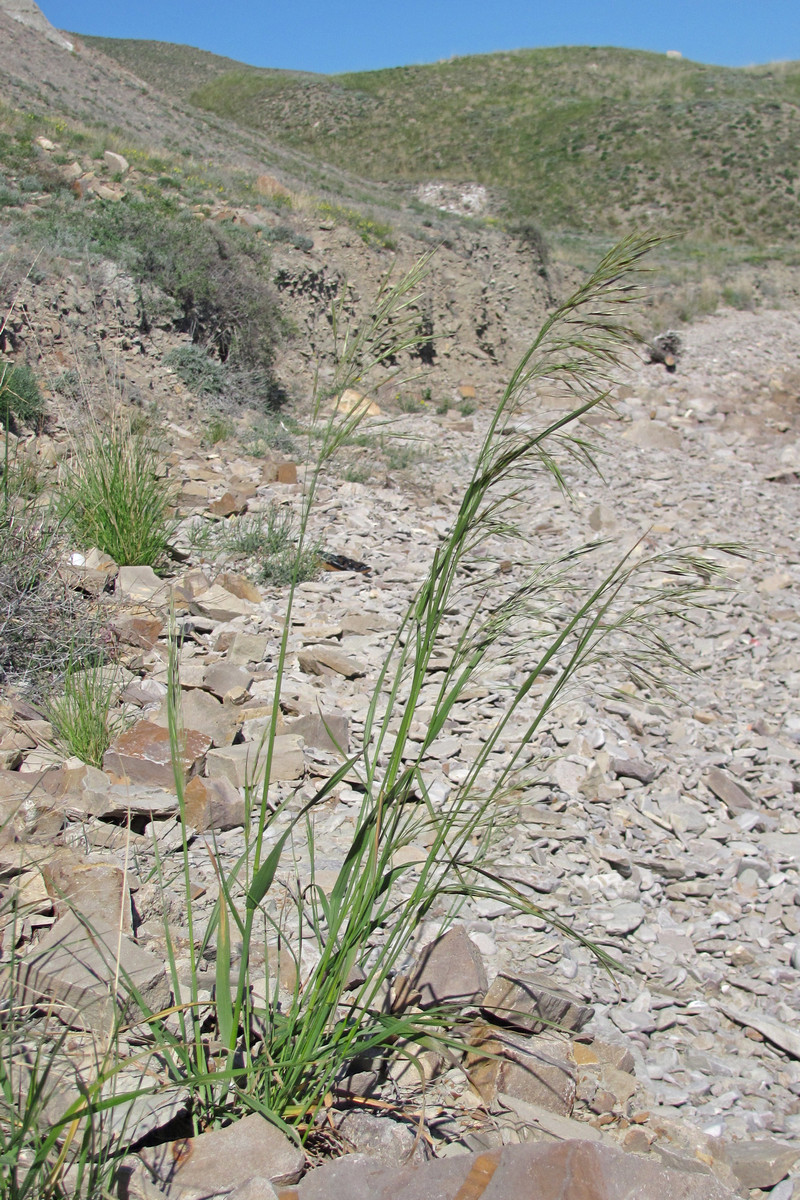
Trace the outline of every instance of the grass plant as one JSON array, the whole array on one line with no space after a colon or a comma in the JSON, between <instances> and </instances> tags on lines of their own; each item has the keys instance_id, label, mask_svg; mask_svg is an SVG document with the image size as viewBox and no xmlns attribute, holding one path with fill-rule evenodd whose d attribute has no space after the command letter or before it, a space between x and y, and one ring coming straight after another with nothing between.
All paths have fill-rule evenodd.
<instances>
[{"instance_id":1,"label":"grass plant","mask_svg":"<svg viewBox=\"0 0 800 1200\"><path fill-rule=\"evenodd\" d=\"M235 517L215 527L202 526L194 542L210 555L221 553L252 562L259 578L264 583L282 586L291 583L295 577L300 583L314 578L319 570L319 544L315 542L299 547L295 520L292 511L274 503L264 511Z\"/></svg>"},{"instance_id":2,"label":"grass plant","mask_svg":"<svg viewBox=\"0 0 800 1200\"><path fill-rule=\"evenodd\" d=\"M587 547L553 564L535 564L524 584L506 584L475 555L487 533L519 537L514 514L524 502L530 473L547 471L565 488L564 461L593 465L593 453L581 430L581 418L605 400L626 348L635 339L626 320L634 295L630 281L652 241L631 237L606 256L587 283L550 318L519 365L495 411L452 529L437 550L378 675L358 747L303 804L275 793L269 783L297 577L289 584L282 638L276 661L273 717L260 750L262 787L250 786L243 857L227 874L218 860L219 900L205 937L216 936L216 1003L212 1031L186 1016L179 1039L184 1063L199 1074L195 1119L214 1122L237 1109L259 1111L288 1131L307 1137L319 1107L354 1060L391 1055L399 1044L409 1056L433 1039L458 1045L459 1008L416 1011L386 996L423 920L434 917L445 927L463 904L476 896L504 903L509 911L543 918L567 936L584 940L539 903L492 855L494 825L536 760L536 738L542 724L576 677L606 654L656 679L670 653L662 622L688 613L716 568L692 550L651 559L630 555L601 574L588 592L571 582L571 572L596 546ZM422 766L466 690L497 660L516 665L516 681L465 780L442 795L431 792ZM351 839L332 886L316 880L315 810L356 775L362 796ZM397 340L420 278L420 268L380 295L371 326L341 338L340 386L365 378L377 333L391 319ZM467 615L421 744L409 736L445 618L455 602ZM315 462L308 466L298 545L304 547L317 483L326 465L357 431L359 413L323 415L321 401L315 415L322 432ZM573 402L531 432L518 419L531 403L531 384L545 379ZM489 756L523 714L524 728L500 772L488 773ZM179 688L175 653L168 715L174 752L180 745ZM280 997L278 971L270 964L270 947L294 967L291 995ZM427 848L421 861L404 865L396 852L411 844ZM195 983L178 1001L194 1012ZM184 847L187 905L191 908L188 850ZM297 862L306 863L308 883L299 884ZM209 1045L218 1046L213 1072L209 1072ZM179 801L184 805L182 776L175 772ZM614 964L600 948L591 946L603 963ZM281 905L269 903L278 888ZM189 943L203 942L195 929Z\"/></svg>"},{"instance_id":3,"label":"grass plant","mask_svg":"<svg viewBox=\"0 0 800 1200\"><path fill-rule=\"evenodd\" d=\"M67 585L61 572L62 554L58 526L47 509L35 508L26 492L25 477L7 469L3 474L0 496L0 684L12 684L27 692L47 691L53 680L62 677L69 665L71 654L79 658L94 651L97 643L97 621L83 599Z\"/></svg>"},{"instance_id":4,"label":"grass plant","mask_svg":"<svg viewBox=\"0 0 800 1200\"><path fill-rule=\"evenodd\" d=\"M7 364L0 364L0 423L5 429L20 423L37 427L41 424L44 414L43 403L36 378L32 370L26 365L13 367Z\"/></svg>"},{"instance_id":5,"label":"grass plant","mask_svg":"<svg viewBox=\"0 0 800 1200\"><path fill-rule=\"evenodd\" d=\"M47 703L47 712L57 738L68 752L90 765L100 767L106 750L115 736L129 724L124 714L111 712L119 691L118 674L113 664L101 663L85 666L71 665L65 676L62 695Z\"/></svg>"},{"instance_id":6,"label":"grass plant","mask_svg":"<svg viewBox=\"0 0 800 1200\"><path fill-rule=\"evenodd\" d=\"M106 433L97 427L90 431L85 446L77 449L70 468L62 481L59 502L61 514L85 549L96 548L111 556L119 565L157 565L163 561L175 523L171 511L171 487L162 473L162 459L157 445L145 433L135 433L124 422L115 422Z\"/></svg>"},{"instance_id":7,"label":"grass plant","mask_svg":"<svg viewBox=\"0 0 800 1200\"><path fill-rule=\"evenodd\" d=\"M151 1045L164 1064L163 1077L151 1086L188 1088L195 1129L223 1124L248 1111L259 1112L296 1139L308 1140L320 1109L356 1060L382 1061L436 1043L460 1047L458 1006L417 1011L392 983L405 965L421 923L435 919L444 930L461 907L478 897L504 904L508 913L534 916L589 946L610 969L614 961L538 903L536 894L493 856L496 827L520 793L539 762L537 739L543 724L580 674L607 657L657 680L672 657L668 628L704 599L716 566L693 549L649 557L631 552L585 587L573 572L602 546L582 547L551 564L538 561L536 544L529 546L530 570L522 582L498 573L479 556L488 536L512 538L524 551L524 534L515 517L529 502L530 479L544 471L566 490L568 463L595 464L580 420L605 401L633 336L629 319L637 273L652 239L630 237L608 254L582 287L550 316L519 364L493 414L450 532L433 550L430 565L376 676L359 745L313 792L301 795L270 783L302 555L312 544L310 521L318 485L338 453L356 437L363 413L330 411L319 396L313 416L320 435L306 471L302 505L294 531L276 515L268 536L292 541L291 570L275 667L271 718L253 763L241 856L233 866L212 850L219 898L203 928L194 904L181 748L179 653L175 635L170 656L168 718L182 828L181 873L185 892L189 983L182 982L166 913L164 919L174 1003L168 1014L151 1014L144 1020ZM415 344L415 306L425 262L391 287L387 281L366 324L351 331L332 313L339 354L337 389L344 390ZM465 778L442 791L433 790L424 763L470 687L499 662L513 668L513 683ZM362 795L334 881L317 875L317 814L345 780ZM410 733L446 626L458 611L461 625L421 741ZM215 967L213 1001L199 995L199 960L213 940ZM534 383L571 401L550 415L536 408ZM103 1124L99 1093L88 1095L82 1112ZM243 526L235 533L249 549L266 531ZM511 745L499 770L489 763L501 740ZM421 857L397 854L409 845L425 848ZM289 966L282 991L280 961ZM63 1126L49 1147L63 1144Z\"/></svg>"}]
</instances>

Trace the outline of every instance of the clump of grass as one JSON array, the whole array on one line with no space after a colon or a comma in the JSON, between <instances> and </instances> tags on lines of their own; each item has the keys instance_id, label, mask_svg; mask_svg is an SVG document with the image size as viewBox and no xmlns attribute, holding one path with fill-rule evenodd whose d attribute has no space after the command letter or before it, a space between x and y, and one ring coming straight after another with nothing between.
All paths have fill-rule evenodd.
<instances>
[{"instance_id":1,"label":"clump of grass","mask_svg":"<svg viewBox=\"0 0 800 1200\"><path fill-rule=\"evenodd\" d=\"M167 353L163 359L164 364L172 368L184 384L198 396L219 395L223 390L225 383L225 372L223 367L212 359L201 347L193 344L175 348Z\"/></svg>"},{"instance_id":2,"label":"clump of grass","mask_svg":"<svg viewBox=\"0 0 800 1200\"><path fill-rule=\"evenodd\" d=\"M129 723L123 713L112 714L111 710L119 690L117 672L112 664L100 663L84 667L71 665L65 676L62 695L47 703L47 714L58 739L66 750L86 763L98 767L102 765L103 757L111 742Z\"/></svg>"},{"instance_id":3,"label":"clump of grass","mask_svg":"<svg viewBox=\"0 0 800 1200\"><path fill-rule=\"evenodd\" d=\"M94 428L80 454L76 454L61 484L59 503L61 515L85 548L94 547L109 555L120 565L158 565L164 560L175 523L171 510L171 487L162 472L162 462L158 448L147 435L132 432L129 425L117 423L107 432Z\"/></svg>"},{"instance_id":4,"label":"clump of grass","mask_svg":"<svg viewBox=\"0 0 800 1200\"><path fill-rule=\"evenodd\" d=\"M420 446L412 440L388 437L383 436L381 440L381 450L389 469L397 471L407 470L418 462L422 456Z\"/></svg>"},{"instance_id":5,"label":"clump of grass","mask_svg":"<svg viewBox=\"0 0 800 1200\"><path fill-rule=\"evenodd\" d=\"M459 412L464 418L474 414L477 406L473 400L464 400L459 405Z\"/></svg>"},{"instance_id":6,"label":"clump of grass","mask_svg":"<svg viewBox=\"0 0 800 1200\"><path fill-rule=\"evenodd\" d=\"M717 568L692 550L649 558L628 555L586 588L569 575L594 545L545 565L533 540L529 576L519 582L496 572L479 557L488 534L525 540L513 517L526 502L526 483L533 472L548 472L565 488L564 462L594 463L579 422L604 400L633 335L626 319L634 294L630 282L651 242L631 238L609 253L585 284L552 315L522 358L494 412L450 531L432 552L431 562L378 672L357 748L298 806L296 793L276 793L270 781L291 636L299 557L310 548L309 524L316 490L334 456L351 441L364 414L314 411L321 433L296 525L279 512L230 531L231 544L295 555L275 665L272 713L248 795L244 853L232 868L213 855L219 886L216 905L204 933L197 926L186 821L181 822L190 982L182 983L166 917L167 957L174 995L170 1021L151 1013L147 1025L173 1083L189 1091L196 1130L256 1110L299 1138L307 1138L325 1098L359 1057L410 1056L431 1040L458 1048L459 1005L419 1011L387 992L423 921L437 917L444 928L467 900L501 902L512 915L535 916L588 946L610 968L614 960L539 905L535 894L492 858L497 819L535 766L542 725L577 676L608 656L656 680L670 652L661 622L686 615ZM513 680L489 732L463 779L443 795L431 792L426 767L467 689L500 662L513 669ZM379 295L370 322L353 332L339 328L340 310L334 310L342 389L414 344L413 307L424 264ZM316 872L315 813L345 780L361 789L362 803L352 814L352 832L332 884ZM463 622L420 742L410 733L456 600ZM179 807L185 816L177 637L172 639L167 713ZM214 1001L201 1013L198 964L212 938L215 950ZM534 384L542 379L573 402L541 421ZM280 996L278 972L262 949L287 955L296 971L287 995ZM507 738L513 745L499 770L490 757ZM398 851L412 844L425 850L413 863L401 861ZM299 883L301 859L310 879Z\"/></svg>"},{"instance_id":7,"label":"clump of grass","mask_svg":"<svg viewBox=\"0 0 800 1200\"><path fill-rule=\"evenodd\" d=\"M7 429L12 428L19 422L29 426L40 427L44 416L44 407L37 381L33 371L26 365L14 367L7 364L0 364L0 425Z\"/></svg>"},{"instance_id":8,"label":"clump of grass","mask_svg":"<svg viewBox=\"0 0 800 1200\"><path fill-rule=\"evenodd\" d=\"M84 600L67 585L62 574L62 552L58 526L50 511L32 506L24 468L21 474L14 470L14 463L6 461L0 491L0 682L34 693L47 692L53 680L62 676L68 665L72 648L76 656L92 652L97 644L96 622Z\"/></svg>"},{"instance_id":9,"label":"clump of grass","mask_svg":"<svg viewBox=\"0 0 800 1200\"><path fill-rule=\"evenodd\" d=\"M214 446L230 439L234 432L234 426L231 420L217 413L209 418L206 424L203 439L206 444L210 446Z\"/></svg>"},{"instance_id":10,"label":"clump of grass","mask_svg":"<svg viewBox=\"0 0 800 1200\"><path fill-rule=\"evenodd\" d=\"M512 517L524 502L526 480L531 471L550 471L564 487L563 457L593 464L592 452L581 433L580 420L605 398L614 372L633 336L625 319L633 294L629 280L650 242L631 238L608 255L585 285L549 319L515 372L493 415L451 531L435 550L428 570L378 674L358 747L299 809L273 797L269 783L297 577L290 584L276 669L273 717L262 747L263 788L248 790L251 820L245 824L246 849L237 869L220 879L219 901L208 930L216 933L216 1007L212 1033L184 1019L179 1042L185 1071L202 1079L196 1088L196 1119L211 1120L237 1102L308 1134L318 1106L354 1058L390 1054L400 1040L410 1055L431 1036L457 1046L458 1007L417 1012L398 1002L387 1008L384 993L424 918L441 914L444 926L469 897L505 903L510 911L544 918L567 936L585 940L536 903L535 893L515 883L492 858L494 822L536 758L536 740L542 724L578 673L606 654L656 678L667 652L659 622L688 612L714 566L690 552L635 561L627 556L586 591L569 584L569 571L592 547L552 564L537 564L523 583L506 582L472 553L489 533L523 538ZM423 767L465 690L498 660L516 665L516 682L466 777L444 798L430 794ZM350 841L333 886L316 883L313 810L356 775L363 796ZM381 363L386 348L377 335L393 324L395 353L402 342L403 318L420 275L416 271L379 297L373 324L342 339L342 386L363 377L369 347ZM409 733L446 616L456 596L467 617L420 744ZM299 520L297 546L304 551L315 489L325 467L358 430L359 414L322 414L321 400L315 410L321 433ZM572 398L572 405L531 433L521 417L538 378ZM279 1002L277 980L251 956L257 935L289 956L297 969L293 993ZM487 773L491 754L517 718L525 727L502 770ZM177 757L179 743L178 680L173 673L169 700L170 732ZM209 1083L206 1041L210 1035L227 1050ZM427 849L413 866L399 866L397 851L411 843ZM309 886L296 887L297 855L308 861ZM316 949L310 966L300 963L300 948L310 936ZM187 903L191 907L188 850L184 848ZM279 910L267 903L270 892L281 887ZM355 965L363 969L363 983L349 987ZM267 971L254 1000L254 971ZM231 948L234 928L241 951L235 961ZM272 527L279 540L286 535L283 523ZM614 965L598 947L592 947L602 962ZM183 776L175 771L181 805Z\"/></svg>"},{"instance_id":11,"label":"clump of grass","mask_svg":"<svg viewBox=\"0 0 800 1200\"><path fill-rule=\"evenodd\" d=\"M266 511L233 518L224 524L217 541L217 548L232 556L251 560L255 565L258 577L262 582L279 586L287 585L294 580L301 582L313 579L319 571L319 544L299 548L295 518L291 511L273 503Z\"/></svg>"},{"instance_id":12,"label":"clump of grass","mask_svg":"<svg viewBox=\"0 0 800 1200\"><path fill-rule=\"evenodd\" d=\"M343 477L345 481L350 482L364 484L368 482L372 473L369 467L355 465L351 465L344 468Z\"/></svg>"}]
</instances>

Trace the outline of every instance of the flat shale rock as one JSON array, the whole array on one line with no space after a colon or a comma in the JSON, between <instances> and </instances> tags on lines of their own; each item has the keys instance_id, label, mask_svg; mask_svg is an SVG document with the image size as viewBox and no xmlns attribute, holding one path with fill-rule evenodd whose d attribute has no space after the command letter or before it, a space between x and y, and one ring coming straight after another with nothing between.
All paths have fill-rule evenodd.
<instances>
[{"instance_id":1,"label":"flat shale rock","mask_svg":"<svg viewBox=\"0 0 800 1200\"><path fill-rule=\"evenodd\" d=\"M479 949L469 937L464 925L455 925L446 933L423 950L409 980L412 990L419 993L419 1003L422 1008L445 1004L471 1005L478 1003L486 993L487 981L483 960Z\"/></svg>"},{"instance_id":2,"label":"flat shale rock","mask_svg":"<svg viewBox=\"0 0 800 1200\"><path fill-rule=\"evenodd\" d=\"M576 1097L576 1074L569 1043L554 1036L543 1035L536 1038L526 1039L510 1032L500 1033L485 1026L479 1026L470 1038L473 1049L465 1060L468 1077L487 1105L491 1105L500 1092L562 1116L571 1116Z\"/></svg>"},{"instance_id":3,"label":"flat shale rock","mask_svg":"<svg viewBox=\"0 0 800 1200\"><path fill-rule=\"evenodd\" d=\"M200 833L209 830L223 831L243 826L246 818L246 808L245 801L238 788L226 777L204 778L196 776L188 782L185 791L185 822Z\"/></svg>"},{"instance_id":4,"label":"flat shale rock","mask_svg":"<svg viewBox=\"0 0 800 1200\"><path fill-rule=\"evenodd\" d=\"M279 1191L279 1200L733 1200L735 1194L709 1176L692 1175L668 1169L635 1154L627 1154L593 1142L567 1141L557 1144L508 1145L492 1151L433 1161L422 1165L387 1168L350 1156L331 1161L307 1174L297 1188Z\"/></svg>"},{"instance_id":5,"label":"flat shale rock","mask_svg":"<svg viewBox=\"0 0 800 1200\"><path fill-rule=\"evenodd\" d=\"M225 1196L254 1178L264 1178L277 1187L293 1183L298 1179L305 1163L305 1153L272 1123L255 1113L223 1128L207 1132L179 1144L172 1143L143 1151L141 1155L155 1183L168 1188L168 1194L176 1200L209 1200L217 1196Z\"/></svg>"},{"instance_id":6,"label":"flat shale rock","mask_svg":"<svg viewBox=\"0 0 800 1200\"><path fill-rule=\"evenodd\" d=\"M800 1144L793 1146L769 1138L747 1142L735 1143L727 1146L723 1157L743 1187L749 1189L757 1188L767 1190L774 1188L787 1174L800 1157Z\"/></svg>"},{"instance_id":7,"label":"flat shale rock","mask_svg":"<svg viewBox=\"0 0 800 1200\"><path fill-rule=\"evenodd\" d=\"M251 600L241 598L218 584L214 584L206 590L195 596L189 603L190 611L198 615L204 616L216 621L224 622L233 620L239 616L255 614L258 610L257 604Z\"/></svg>"},{"instance_id":8,"label":"flat shale rock","mask_svg":"<svg viewBox=\"0 0 800 1200\"><path fill-rule=\"evenodd\" d=\"M151 1011L158 1011L169 1004L170 990L163 962L120 933L118 924L99 916L92 921L89 929L70 913L56 923L26 957L17 960L16 972L24 1003L35 1003L53 1010L64 1023L75 1028L107 1034L119 1018L131 1019L139 1012L138 1006L125 986L128 979Z\"/></svg>"},{"instance_id":9,"label":"flat shale rock","mask_svg":"<svg viewBox=\"0 0 800 1200\"><path fill-rule=\"evenodd\" d=\"M347 754L349 747L349 719L344 714L324 713L304 716L291 721L286 727L286 732L301 737L306 745L315 749Z\"/></svg>"},{"instance_id":10,"label":"flat shale rock","mask_svg":"<svg viewBox=\"0 0 800 1200\"><path fill-rule=\"evenodd\" d=\"M155 606L165 606L169 599L169 584L156 575L151 566L124 566L119 569L116 581L115 594L123 601L140 604L145 603Z\"/></svg>"},{"instance_id":11,"label":"flat shale rock","mask_svg":"<svg viewBox=\"0 0 800 1200\"><path fill-rule=\"evenodd\" d=\"M168 730L146 720L141 720L115 740L104 755L103 764L104 770L118 778L128 778L131 782L168 788L174 788L174 774ZM211 738L206 734L189 729L183 732L181 742L181 761L185 778L190 778L198 769L211 745Z\"/></svg>"},{"instance_id":12,"label":"flat shale rock","mask_svg":"<svg viewBox=\"0 0 800 1200\"><path fill-rule=\"evenodd\" d=\"M261 786L266 768L265 750L254 741L210 750L206 757L206 771L209 778L214 779L225 778L237 788L248 786ZM269 781L293 781L301 778L305 769L302 738L289 734L275 736Z\"/></svg>"},{"instance_id":13,"label":"flat shale rock","mask_svg":"<svg viewBox=\"0 0 800 1200\"><path fill-rule=\"evenodd\" d=\"M576 1001L566 993L553 987L549 976L527 976L523 978L499 973L483 999L481 1010L488 1020L511 1027L525 1033L534 1034L553 1027L563 1030L580 1031L594 1015L594 1009Z\"/></svg>"},{"instance_id":14,"label":"flat shale rock","mask_svg":"<svg viewBox=\"0 0 800 1200\"><path fill-rule=\"evenodd\" d=\"M360 661L345 654L340 650L329 646L317 644L300 651L298 655L298 661L301 668L306 674L319 675L329 672L339 675L347 679L352 679L366 675L366 666Z\"/></svg>"},{"instance_id":15,"label":"flat shale rock","mask_svg":"<svg viewBox=\"0 0 800 1200\"><path fill-rule=\"evenodd\" d=\"M703 781L709 789L728 809L732 817L741 812L754 808L753 799L749 792L728 773L716 767L712 767L703 777Z\"/></svg>"}]
</instances>

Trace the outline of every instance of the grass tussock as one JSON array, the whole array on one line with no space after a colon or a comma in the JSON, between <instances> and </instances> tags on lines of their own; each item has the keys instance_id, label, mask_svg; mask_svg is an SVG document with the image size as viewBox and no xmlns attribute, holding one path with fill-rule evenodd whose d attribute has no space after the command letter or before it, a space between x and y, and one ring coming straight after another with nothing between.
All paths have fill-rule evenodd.
<instances>
[{"instance_id":1,"label":"grass tussock","mask_svg":"<svg viewBox=\"0 0 800 1200\"><path fill-rule=\"evenodd\" d=\"M6 429L17 427L19 423L36 428L40 427L44 417L44 405L36 378L32 370L27 366L12 366L0 363L0 425Z\"/></svg>"},{"instance_id":2,"label":"grass tussock","mask_svg":"<svg viewBox=\"0 0 800 1200\"><path fill-rule=\"evenodd\" d=\"M123 423L116 423L106 433L97 427L90 432L85 445L76 449L72 462L61 483L59 501L61 516L83 549L96 548L109 555L120 565L158 565L163 562L175 523L172 515L170 483L162 473L163 464L158 448L146 434L134 432Z\"/></svg>"},{"instance_id":3,"label":"grass tussock","mask_svg":"<svg viewBox=\"0 0 800 1200\"><path fill-rule=\"evenodd\" d=\"M505 592L474 552L489 532L521 537L512 515L523 502L530 473L548 471L565 487L562 462L575 458L592 465L592 451L581 431L580 420L602 401L634 335L626 319L634 296L629 282L650 242L631 238L607 256L584 286L551 317L519 365L495 412L451 531L438 548L377 677L359 747L300 807L272 795L269 783L250 787L244 854L231 874L219 867L220 895L212 923L216 938L216 1006L212 1031L189 1016L197 997L193 989L179 993L186 1015L175 1047L185 1072L203 1080L196 1090L198 1121L212 1121L232 1106L261 1113L306 1137L318 1108L355 1059L380 1061L400 1042L410 1056L432 1040L458 1046L458 1008L417 1011L386 999L390 981L407 954L420 923L434 914L445 925L469 898L491 898L515 913L542 916L569 937L577 934L539 907L534 894L513 881L493 858L495 824L535 759L538 729L570 684L605 654L655 679L670 656L661 623L691 609L714 567L692 551L651 560L626 557L586 590L570 582L574 565L597 547L533 569L525 583ZM438 793L431 790L422 766L462 695L497 658L518 664L517 681L464 782ZM360 378L386 351L378 336L390 319L397 339L421 275L417 270L379 297L376 324L341 336L341 384ZM362 798L348 847L332 884L316 882L315 810L355 775ZM456 597L467 616L421 744L409 736L445 618ZM309 472L297 543L304 547L315 490L324 468L357 432L359 413L323 416L321 402L315 414L321 434ZM534 381L545 379L573 401L571 407L530 433L520 421ZM501 772L486 777L489 755L523 713L526 727ZM281 993L278 969L256 966L254 948L267 942L291 966L291 994ZM292 581L277 661L273 714L278 713L295 589ZM176 751L179 744L179 686L174 673L170 694L170 731ZM264 779L269 779L277 716L260 747ZM398 850L413 844L427 849L414 864L398 865ZM309 882L295 884L298 857L308 864ZM212 1080L207 1071L211 1044L219 1049ZM189 856L184 859L189 904ZM281 905L269 902L278 888ZM351 985L356 966L362 982ZM309 941L314 954L300 955Z\"/></svg>"},{"instance_id":4,"label":"grass tussock","mask_svg":"<svg viewBox=\"0 0 800 1200\"><path fill-rule=\"evenodd\" d=\"M124 714L111 712L118 695L117 671L113 664L100 663L82 666L70 665L65 676L62 694L46 703L47 714L59 742L69 754L92 766L101 767L104 755L115 736L123 731L128 722Z\"/></svg>"},{"instance_id":5,"label":"grass tussock","mask_svg":"<svg viewBox=\"0 0 800 1200\"><path fill-rule=\"evenodd\" d=\"M707 585L718 569L695 549L649 557L630 553L587 584L574 573L599 547L585 546L552 563L542 563L532 543L528 578L511 581L480 556L489 535L526 542L515 516L525 507L530 479L544 471L566 490L565 464L576 460L591 468L595 457L581 422L607 395L635 335L630 327L638 273L652 239L631 237L610 252L580 288L550 316L522 358L493 413L451 529L432 550L430 563L374 681L358 746L302 797L270 784L301 557L314 548L309 526L318 485L340 451L356 439L364 411L332 412L319 395L313 413L318 434L295 524L278 510L224 527L231 552L255 557L286 554L292 564L274 672L272 713L247 788L242 854L234 864L211 850L220 891L211 915L202 925L195 905L187 821L178 851L187 929L180 955L189 954L188 972L178 971L178 949L165 913L168 970L174 999L169 1015L150 1013L143 1022L149 1047L162 1065L140 1090L187 1093L196 1132L258 1111L296 1139L307 1141L319 1112L357 1061L383 1065L399 1052L411 1059L430 1044L462 1049L459 1005L418 1010L392 982L408 961L421 923L435 919L444 929L473 898L502 903L508 915L536 916L591 948L610 969L614 961L539 904L536 893L510 875L495 855L496 834L504 819L519 820L512 798L538 768L540 727L576 680L606 657L657 681L673 660L666 629L708 598ZM350 329L337 308L332 315L338 350L337 391L353 385L416 344L416 302L426 262L392 285L384 284L366 324ZM498 662L513 670L513 681L464 779L434 786L426 766L461 699ZM26 1179L14 1198L37 1194L58 1196L69 1133L65 1124L47 1141L35 1130L36 1099L28 1095L12 1117L0 1115L8 1153L0 1156L5 1179L15 1179L19 1161L32 1166L40 1193ZM351 812L351 831L332 878L318 874L317 816L344 782L362 798ZM100 1104L100 1085L76 1101L68 1130L96 1129L97 1161L81 1141L77 1160L106 1171L104 1121L131 1096ZM170 654L168 716L178 802L185 819L177 630ZM454 611L461 622L421 741L412 725ZM534 405L534 385L544 382L567 403L549 417ZM213 995L200 999L198 963L213 943ZM499 770L491 757L502 740L511 746ZM167 867L157 858L157 877L165 880ZM0 1092L8 1089L0 1056Z\"/></svg>"}]
</instances>

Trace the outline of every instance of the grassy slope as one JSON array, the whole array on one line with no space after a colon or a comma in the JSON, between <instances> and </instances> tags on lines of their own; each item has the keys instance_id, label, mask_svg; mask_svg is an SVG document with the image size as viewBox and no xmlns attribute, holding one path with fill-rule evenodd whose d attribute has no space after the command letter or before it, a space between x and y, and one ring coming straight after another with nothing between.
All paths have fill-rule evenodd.
<instances>
[{"instance_id":1,"label":"grassy slope","mask_svg":"<svg viewBox=\"0 0 800 1200\"><path fill-rule=\"evenodd\" d=\"M788 241L800 231L800 62L747 69L711 67L643 52L590 47L517 51L456 59L441 63L332 77L255 69L187 48L155 43L86 39L156 85L190 96L195 104L270 135L274 141L308 152L373 179L403 182L476 180L500 191L513 215L532 216L548 228L613 233L633 220L666 223L671 230L709 239L760 244Z\"/></svg>"}]
</instances>

